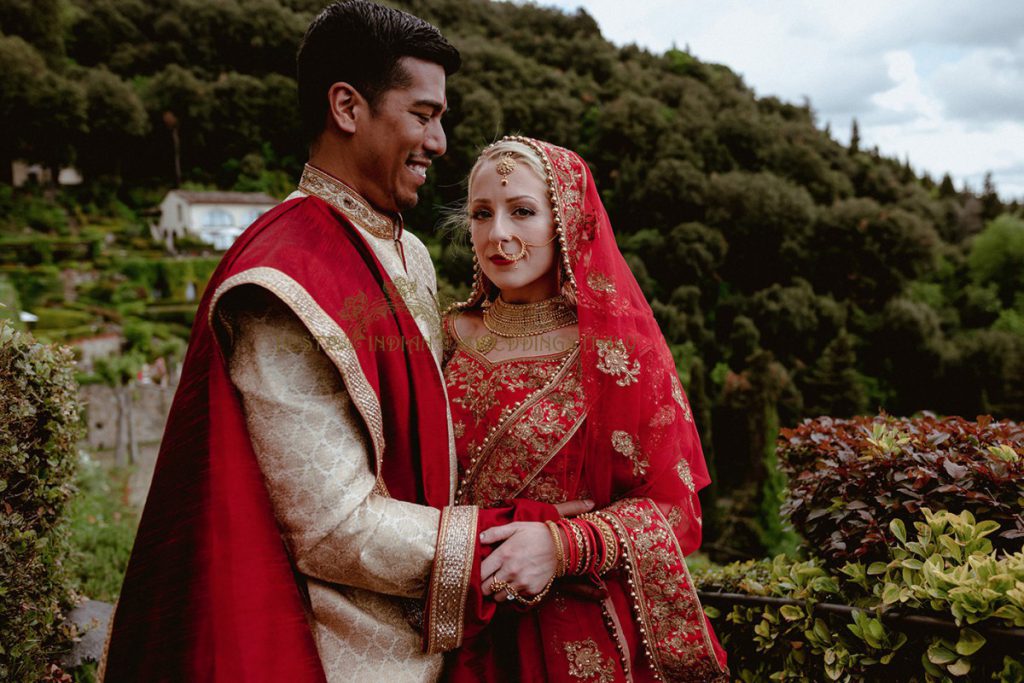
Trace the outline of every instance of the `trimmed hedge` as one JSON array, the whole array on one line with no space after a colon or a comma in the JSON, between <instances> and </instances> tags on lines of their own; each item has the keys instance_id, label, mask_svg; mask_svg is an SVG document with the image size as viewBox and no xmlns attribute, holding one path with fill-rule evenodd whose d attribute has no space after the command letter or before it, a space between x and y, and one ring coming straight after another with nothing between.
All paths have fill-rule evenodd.
<instances>
[{"instance_id":1,"label":"trimmed hedge","mask_svg":"<svg viewBox=\"0 0 1024 683\"><path fill-rule=\"evenodd\" d=\"M95 316L87 312L65 308L50 307L37 309L34 313L39 317L34 328L49 330L60 330L83 326L95 322L99 322Z\"/></svg>"},{"instance_id":2,"label":"trimmed hedge","mask_svg":"<svg viewBox=\"0 0 1024 683\"><path fill-rule=\"evenodd\" d=\"M0 236L0 263L30 266L71 261L88 261L100 254L104 238L103 234L92 229L79 237L61 236L29 235Z\"/></svg>"},{"instance_id":3,"label":"trimmed hedge","mask_svg":"<svg viewBox=\"0 0 1024 683\"><path fill-rule=\"evenodd\" d=\"M22 309L31 311L38 306L51 302L62 302L64 298L64 289L59 270L56 266L48 265L38 266L0 266L0 274L6 274L16 289L21 301Z\"/></svg>"},{"instance_id":4,"label":"trimmed hedge","mask_svg":"<svg viewBox=\"0 0 1024 683\"><path fill-rule=\"evenodd\" d=\"M915 523L916 537L907 538L907 529L896 519L891 525L895 541L886 561L867 565L851 561L832 573L817 560L799 562L784 558L738 563L693 574L697 588L705 593L705 608L729 656L734 679L745 681L848 681L855 680L930 681L996 680L1008 683L1024 681L1024 629L1015 638L1005 630L1024 627L1024 553L1006 554L995 552L989 539L999 528L994 522L977 522L968 511L958 515L922 510L924 521ZM783 604L725 606L725 601L709 595L717 592L785 599ZM911 624L892 617L907 614L932 618ZM834 605L854 606L852 613Z\"/></svg>"},{"instance_id":5,"label":"trimmed hedge","mask_svg":"<svg viewBox=\"0 0 1024 683\"><path fill-rule=\"evenodd\" d=\"M813 552L834 568L854 559L870 563L884 560L894 539L890 523L898 519L906 528L921 520L921 508L972 512L976 518L996 523L1001 528L991 539L997 549L1019 551L1024 543L1024 425L982 417L975 423L957 417L942 419L929 416L903 419L883 416L843 420L824 417L806 421L796 428L779 430L778 459L791 480L782 510Z\"/></svg>"},{"instance_id":6,"label":"trimmed hedge","mask_svg":"<svg viewBox=\"0 0 1024 683\"><path fill-rule=\"evenodd\" d=\"M114 265L117 270L124 274L131 284L144 287L147 292L158 290L162 293L161 298L176 301L185 301L189 283L195 284L195 301L199 300L208 281L219 262L220 258L170 258L156 259L134 258L118 260Z\"/></svg>"},{"instance_id":7,"label":"trimmed hedge","mask_svg":"<svg viewBox=\"0 0 1024 683\"><path fill-rule=\"evenodd\" d=\"M42 677L48 662L54 661L68 646L73 633L62 617L72 601L66 567L68 550L66 508L72 494L78 441L84 433L78 415L77 388L74 380L72 355L68 349L40 344L30 336L0 322L0 438L0 625L0 681L34 681Z\"/></svg>"}]
</instances>

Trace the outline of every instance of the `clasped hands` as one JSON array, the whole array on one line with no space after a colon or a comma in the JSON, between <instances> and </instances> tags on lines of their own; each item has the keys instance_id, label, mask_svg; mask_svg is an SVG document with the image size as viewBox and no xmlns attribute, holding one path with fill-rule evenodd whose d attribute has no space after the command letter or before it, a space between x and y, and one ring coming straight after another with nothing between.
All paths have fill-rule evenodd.
<instances>
[{"instance_id":1,"label":"clasped hands","mask_svg":"<svg viewBox=\"0 0 1024 683\"><path fill-rule=\"evenodd\" d=\"M501 544L481 563L482 589L484 596L492 596L499 602L518 596L526 600L543 592L550 583L556 571L555 547L548 527L542 522L514 522L488 529L480 534L481 542L488 545ZM562 517L574 516L590 511L595 504L591 500L576 500L554 505Z\"/></svg>"}]
</instances>

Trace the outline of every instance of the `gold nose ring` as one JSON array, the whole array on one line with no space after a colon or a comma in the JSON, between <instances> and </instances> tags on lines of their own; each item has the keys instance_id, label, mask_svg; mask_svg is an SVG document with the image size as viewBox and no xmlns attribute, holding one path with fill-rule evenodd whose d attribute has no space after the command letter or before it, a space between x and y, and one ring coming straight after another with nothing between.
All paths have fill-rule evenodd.
<instances>
[{"instance_id":1,"label":"gold nose ring","mask_svg":"<svg viewBox=\"0 0 1024 683\"><path fill-rule=\"evenodd\" d=\"M515 240L519 242L520 248L516 254L509 254L504 250L503 245L504 239L497 242L497 248L499 255L503 258L517 263L521 260L530 256L527 247L527 243L520 237L516 235L512 235L508 240Z\"/></svg>"}]
</instances>

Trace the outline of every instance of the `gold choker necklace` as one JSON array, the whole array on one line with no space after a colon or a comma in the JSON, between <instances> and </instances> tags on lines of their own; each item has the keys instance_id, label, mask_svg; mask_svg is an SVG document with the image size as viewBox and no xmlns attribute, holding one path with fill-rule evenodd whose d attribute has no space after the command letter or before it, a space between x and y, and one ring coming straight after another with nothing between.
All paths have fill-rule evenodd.
<instances>
[{"instance_id":1,"label":"gold choker necklace","mask_svg":"<svg viewBox=\"0 0 1024 683\"><path fill-rule=\"evenodd\" d=\"M483 325L493 334L507 338L516 338L533 336L570 326L577 323L576 312L566 302L562 295L541 301L524 304L514 304L506 302L499 295L497 299L483 310Z\"/></svg>"}]
</instances>

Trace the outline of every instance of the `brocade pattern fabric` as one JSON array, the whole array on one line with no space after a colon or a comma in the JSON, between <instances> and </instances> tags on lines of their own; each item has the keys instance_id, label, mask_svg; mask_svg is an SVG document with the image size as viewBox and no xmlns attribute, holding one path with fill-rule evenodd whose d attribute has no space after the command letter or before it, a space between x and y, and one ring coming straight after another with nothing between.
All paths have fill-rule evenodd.
<instances>
[{"instance_id":1,"label":"brocade pattern fabric","mask_svg":"<svg viewBox=\"0 0 1024 683\"><path fill-rule=\"evenodd\" d=\"M441 511L388 498L374 472L375 448L336 365L319 348L309 324L272 295L243 301L227 290L214 321L232 341L229 351L229 372L242 397L248 428L284 539L308 596L308 617L328 682L383 680L414 683L437 680L441 670L442 656L422 652L421 636L408 619L408 599L423 599L434 559ZM394 240L378 237L357 216L346 213L369 245L401 295L440 367L442 342L436 298L436 279L428 250L413 233L402 232L400 252ZM305 195L296 191L288 199Z\"/></svg>"},{"instance_id":2,"label":"brocade pattern fabric","mask_svg":"<svg viewBox=\"0 0 1024 683\"><path fill-rule=\"evenodd\" d=\"M376 479L369 439L335 366L315 345L306 327L282 304L270 298L242 306L228 299L223 309L233 322L234 344L229 360L230 376L242 396L248 429L286 545L298 570L303 574L309 597L309 619L328 681L376 680L435 681L441 666L440 657L421 653L420 636L405 619L401 597L422 598L434 557L440 511L372 494Z\"/></svg>"}]
</instances>

